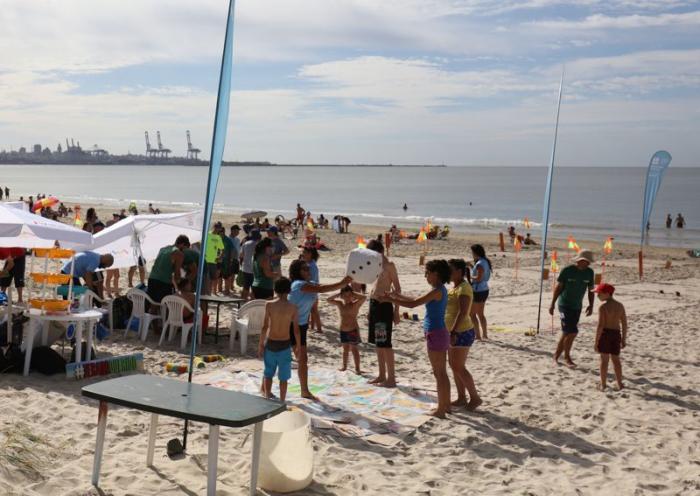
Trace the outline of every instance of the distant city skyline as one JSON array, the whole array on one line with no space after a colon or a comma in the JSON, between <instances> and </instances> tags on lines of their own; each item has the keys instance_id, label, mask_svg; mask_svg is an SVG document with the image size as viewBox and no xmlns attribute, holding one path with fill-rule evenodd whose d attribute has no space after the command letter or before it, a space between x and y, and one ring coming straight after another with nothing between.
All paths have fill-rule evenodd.
<instances>
[{"instance_id":1,"label":"distant city skyline","mask_svg":"<svg viewBox=\"0 0 700 496\"><path fill-rule=\"evenodd\" d=\"M672 166L700 166L700 1L670 0L523 0L268 0L261 2L238 0L236 9L233 94L225 160L286 163L500 165L547 166L551 149L557 88L562 66L566 67L557 162L561 166L614 165L644 167L655 150L666 149L674 156ZM227 3L223 0L130 2L75 0L56 2L6 0L1 11L3 56L0 60L0 150L55 146L72 137L88 150L95 144L113 154L145 154L144 130L162 132L163 144L177 156L187 154L186 129L203 159L208 158Z\"/></svg>"}]
</instances>

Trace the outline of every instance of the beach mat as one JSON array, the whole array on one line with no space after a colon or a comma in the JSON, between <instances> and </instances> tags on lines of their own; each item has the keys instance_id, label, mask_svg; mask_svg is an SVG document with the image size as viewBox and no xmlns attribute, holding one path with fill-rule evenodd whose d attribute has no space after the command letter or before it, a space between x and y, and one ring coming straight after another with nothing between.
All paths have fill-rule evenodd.
<instances>
[{"instance_id":1,"label":"beach mat","mask_svg":"<svg viewBox=\"0 0 700 496\"><path fill-rule=\"evenodd\" d=\"M288 385L287 402L304 411L311 416L313 427L322 429L328 434L360 439L385 446L394 446L430 419L425 413L435 407L435 397L411 387L383 388L368 384L366 378L347 371L343 372L331 369L315 368L309 371L309 389L321 401L315 402L301 398L298 378L294 375ZM204 384L229 390L258 395L261 382L261 372L231 369L218 370L196 375L193 379L194 383ZM277 380L273 384L273 394L279 395Z\"/></svg>"}]
</instances>

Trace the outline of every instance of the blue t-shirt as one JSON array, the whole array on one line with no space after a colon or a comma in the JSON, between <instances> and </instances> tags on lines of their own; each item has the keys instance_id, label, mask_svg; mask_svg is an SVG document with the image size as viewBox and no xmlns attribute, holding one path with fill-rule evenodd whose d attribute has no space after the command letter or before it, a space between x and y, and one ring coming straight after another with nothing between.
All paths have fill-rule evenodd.
<instances>
[{"instance_id":1,"label":"blue t-shirt","mask_svg":"<svg viewBox=\"0 0 700 496\"><path fill-rule=\"evenodd\" d=\"M482 267L483 268L482 279L478 282L472 282L472 287L474 292L480 292L487 291L489 288L488 282L491 274L491 270L488 263L485 258L480 258L473 267L471 272L472 278L478 275L477 268Z\"/></svg>"},{"instance_id":2,"label":"blue t-shirt","mask_svg":"<svg viewBox=\"0 0 700 496\"><path fill-rule=\"evenodd\" d=\"M318 266L316 262L316 261L313 260L308 263L310 275L310 282L316 283L317 285L320 281L320 278Z\"/></svg>"},{"instance_id":3,"label":"blue t-shirt","mask_svg":"<svg viewBox=\"0 0 700 496\"><path fill-rule=\"evenodd\" d=\"M442 294L442 297L439 301L433 300L425 304L426 310L424 321L424 331L427 333L435 330L446 329L445 320L445 314L448 301L448 292L443 284L439 288Z\"/></svg>"},{"instance_id":4,"label":"blue t-shirt","mask_svg":"<svg viewBox=\"0 0 700 496\"><path fill-rule=\"evenodd\" d=\"M84 278L87 272L94 272L99 268L100 260L100 254L94 252L86 251L75 255L74 260L75 262L74 277L79 277ZM71 260L62 267L62 272L66 274L71 274Z\"/></svg>"},{"instance_id":5,"label":"blue t-shirt","mask_svg":"<svg viewBox=\"0 0 700 496\"><path fill-rule=\"evenodd\" d=\"M309 316L312 308L317 298L317 293L303 293L302 288L309 282L301 280L297 280L291 283L291 291L288 297L288 300L297 306L299 319L299 325L304 325L308 324Z\"/></svg>"}]
</instances>

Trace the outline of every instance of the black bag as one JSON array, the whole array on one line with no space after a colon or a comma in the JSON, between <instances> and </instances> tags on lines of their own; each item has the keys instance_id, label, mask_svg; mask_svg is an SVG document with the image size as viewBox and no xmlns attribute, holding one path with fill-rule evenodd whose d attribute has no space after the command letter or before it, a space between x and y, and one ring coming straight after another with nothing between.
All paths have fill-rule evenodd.
<instances>
[{"instance_id":1,"label":"black bag","mask_svg":"<svg viewBox=\"0 0 700 496\"><path fill-rule=\"evenodd\" d=\"M58 353L48 346L41 346L33 349L31 359L30 368L46 375L50 375L60 373L65 374L66 363L64 358Z\"/></svg>"},{"instance_id":2,"label":"black bag","mask_svg":"<svg viewBox=\"0 0 700 496\"><path fill-rule=\"evenodd\" d=\"M17 345L21 345L23 334L23 326L25 322L29 320L28 317L21 315L14 315L12 323L12 333L11 342ZM7 343L7 322L3 322L0 326L0 346L6 346L10 343Z\"/></svg>"},{"instance_id":3,"label":"black bag","mask_svg":"<svg viewBox=\"0 0 700 496\"><path fill-rule=\"evenodd\" d=\"M115 329L125 329L128 320L131 315L132 309L132 302L125 296L121 296L113 299L112 307L113 325Z\"/></svg>"},{"instance_id":4,"label":"black bag","mask_svg":"<svg viewBox=\"0 0 700 496\"><path fill-rule=\"evenodd\" d=\"M21 350L19 344L12 343L5 353L0 352L0 373L23 373L23 370L25 354Z\"/></svg>"}]
</instances>

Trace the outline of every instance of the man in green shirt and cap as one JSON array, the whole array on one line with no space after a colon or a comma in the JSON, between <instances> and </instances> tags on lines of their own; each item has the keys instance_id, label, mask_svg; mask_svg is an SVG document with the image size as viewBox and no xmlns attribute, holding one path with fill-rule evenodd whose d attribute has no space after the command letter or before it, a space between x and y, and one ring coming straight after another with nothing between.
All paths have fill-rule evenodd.
<instances>
[{"instance_id":1,"label":"man in green shirt and cap","mask_svg":"<svg viewBox=\"0 0 700 496\"><path fill-rule=\"evenodd\" d=\"M573 344L578 332L578 324L582 310L582 304L584 296L588 295L588 305L586 309L586 316L590 316L593 310L594 298L594 272L590 266L594 261L592 252L588 250L581 250L573 260L574 264L567 266L560 272L549 311L552 316L557 302L561 320L562 333L554 355L556 365L563 351L567 366L571 368L576 367L570 355Z\"/></svg>"}]
</instances>

